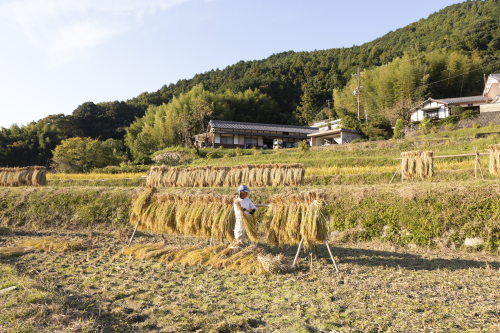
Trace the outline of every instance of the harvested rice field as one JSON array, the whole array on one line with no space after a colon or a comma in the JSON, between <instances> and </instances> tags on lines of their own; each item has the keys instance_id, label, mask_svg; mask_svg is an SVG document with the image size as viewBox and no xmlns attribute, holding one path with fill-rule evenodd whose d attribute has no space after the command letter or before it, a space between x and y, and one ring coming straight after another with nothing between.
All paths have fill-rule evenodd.
<instances>
[{"instance_id":1,"label":"harvested rice field","mask_svg":"<svg viewBox=\"0 0 500 333\"><path fill-rule=\"evenodd\" d=\"M250 275L231 270L201 265L168 264L154 259L137 259L122 254L130 234L129 229L87 229L63 230L47 229L37 232L20 228L10 228L9 232L0 235L0 249L26 247L24 251L13 251L0 256L0 289L16 286L16 290L0 293L0 331L11 332L310 332L498 332L500 328L500 261L496 254L460 250L402 247L376 242L332 244L332 249L342 274L337 275L324 246L318 246L318 258L312 246L301 254L298 270L270 275ZM199 243L195 239L182 236L167 236L166 239L141 232L134 240L134 245L153 243L165 245L189 246ZM274 255L282 254L288 261L292 260L297 246L266 248L261 244L262 249ZM57 246L66 242L75 246ZM30 247L37 244L49 244L48 246Z\"/></svg>"}]
</instances>

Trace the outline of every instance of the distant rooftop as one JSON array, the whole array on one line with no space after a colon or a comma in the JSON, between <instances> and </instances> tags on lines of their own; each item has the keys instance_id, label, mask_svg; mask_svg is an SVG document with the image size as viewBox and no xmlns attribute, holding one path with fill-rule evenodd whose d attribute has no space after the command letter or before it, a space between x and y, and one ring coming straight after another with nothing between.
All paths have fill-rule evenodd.
<instances>
[{"instance_id":1,"label":"distant rooftop","mask_svg":"<svg viewBox=\"0 0 500 333\"><path fill-rule=\"evenodd\" d=\"M246 130L263 131L284 132L303 133L307 134L318 131L318 128L313 127L309 127L289 125L267 124L256 123L240 122L228 121L214 120L210 120L209 124L212 128L216 128L238 130Z\"/></svg>"},{"instance_id":2,"label":"distant rooftop","mask_svg":"<svg viewBox=\"0 0 500 333\"><path fill-rule=\"evenodd\" d=\"M442 102L448 104L460 103L471 102L478 102L487 100L491 100L492 99L481 95L477 96L470 96L453 98L441 99L434 99L437 101ZM499 76L500 79L500 75L496 74L494 74Z\"/></svg>"}]
</instances>

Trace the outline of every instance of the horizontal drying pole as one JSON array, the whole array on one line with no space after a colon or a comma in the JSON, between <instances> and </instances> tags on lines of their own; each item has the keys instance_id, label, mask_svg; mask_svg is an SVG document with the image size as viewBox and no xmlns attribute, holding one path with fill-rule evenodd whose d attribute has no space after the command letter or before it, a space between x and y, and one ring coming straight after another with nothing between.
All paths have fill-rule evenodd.
<instances>
[{"instance_id":1,"label":"horizontal drying pole","mask_svg":"<svg viewBox=\"0 0 500 333\"><path fill-rule=\"evenodd\" d=\"M489 155L489 153L481 153L477 154L473 153L474 154L467 154L451 155L433 156L433 158L440 158L457 157L473 156L480 155ZM401 158L395 158L393 159L399 160L403 159Z\"/></svg>"}]
</instances>

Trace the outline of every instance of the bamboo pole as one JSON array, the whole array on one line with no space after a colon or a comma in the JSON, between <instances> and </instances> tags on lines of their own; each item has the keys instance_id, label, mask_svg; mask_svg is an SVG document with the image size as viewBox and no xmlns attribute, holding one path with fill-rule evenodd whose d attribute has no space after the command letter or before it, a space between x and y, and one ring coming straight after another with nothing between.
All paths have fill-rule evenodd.
<instances>
[{"instance_id":1,"label":"bamboo pole","mask_svg":"<svg viewBox=\"0 0 500 333\"><path fill-rule=\"evenodd\" d=\"M398 168L391 179L389 183L389 186L391 184L395 176L401 167L402 164L401 163L398 167Z\"/></svg>"},{"instance_id":2,"label":"bamboo pole","mask_svg":"<svg viewBox=\"0 0 500 333\"><path fill-rule=\"evenodd\" d=\"M335 267L337 273L339 274L339 270L337 266L336 262L334 258L328 243L325 239L325 243L329 252L330 255L333 263Z\"/></svg>"},{"instance_id":3,"label":"bamboo pole","mask_svg":"<svg viewBox=\"0 0 500 333\"><path fill-rule=\"evenodd\" d=\"M476 155L475 153L473 154L465 154L451 155L433 156L433 158L442 158L457 157L474 156ZM478 155L489 155L489 153L479 153ZM403 158L393 158L396 160L400 160Z\"/></svg>"},{"instance_id":4,"label":"bamboo pole","mask_svg":"<svg viewBox=\"0 0 500 333\"><path fill-rule=\"evenodd\" d=\"M293 268L297 267L296 266L297 261L303 244L304 238L303 236L301 240L302 241L300 241L296 255L294 259L294 261L292 267Z\"/></svg>"},{"instance_id":5,"label":"bamboo pole","mask_svg":"<svg viewBox=\"0 0 500 333\"><path fill-rule=\"evenodd\" d=\"M140 220L139 220L136 225L132 235L129 242L128 247L132 246L131 245L131 243L138 227Z\"/></svg>"},{"instance_id":6,"label":"bamboo pole","mask_svg":"<svg viewBox=\"0 0 500 333\"><path fill-rule=\"evenodd\" d=\"M484 180L484 176L480 162L480 159L478 151L477 146L474 146L474 147L476 154L477 166L478 164L481 174L482 180ZM477 169L476 172L477 174Z\"/></svg>"}]
</instances>

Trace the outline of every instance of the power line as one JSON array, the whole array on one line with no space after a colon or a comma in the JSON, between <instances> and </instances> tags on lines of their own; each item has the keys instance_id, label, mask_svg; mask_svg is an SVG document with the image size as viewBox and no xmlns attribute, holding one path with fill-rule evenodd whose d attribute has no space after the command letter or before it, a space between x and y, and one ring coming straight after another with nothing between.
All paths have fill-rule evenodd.
<instances>
[{"instance_id":1,"label":"power line","mask_svg":"<svg viewBox=\"0 0 500 333\"><path fill-rule=\"evenodd\" d=\"M363 102L376 99L385 98L385 97L397 95L401 93L413 91L424 87L429 86L434 84L452 79L460 76L474 72L500 63L500 61L499 61L473 70L456 75L448 78L436 81L416 87L416 88L406 90L398 92L398 93L384 95L367 99L362 100L362 103Z\"/></svg>"}]
</instances>

